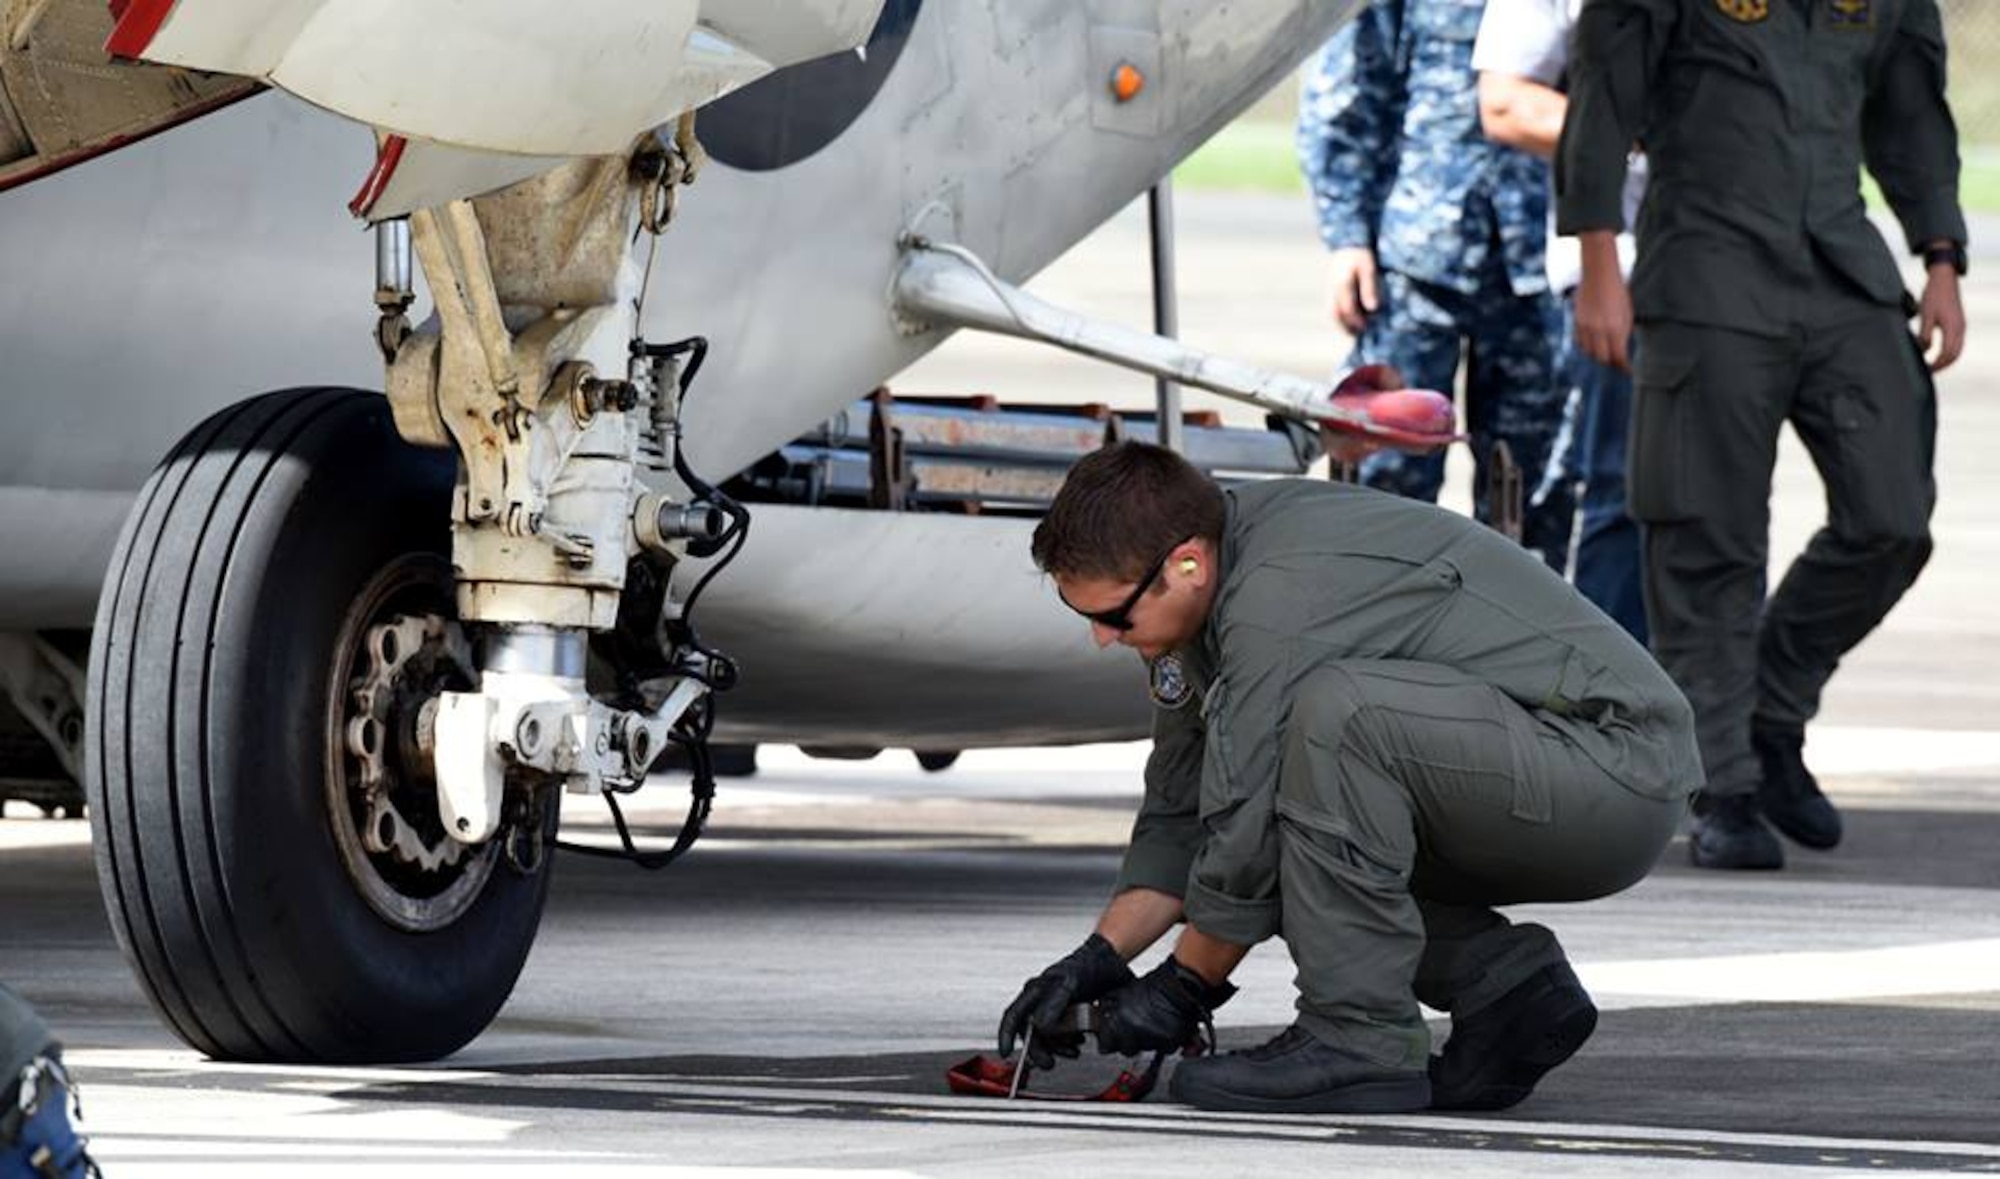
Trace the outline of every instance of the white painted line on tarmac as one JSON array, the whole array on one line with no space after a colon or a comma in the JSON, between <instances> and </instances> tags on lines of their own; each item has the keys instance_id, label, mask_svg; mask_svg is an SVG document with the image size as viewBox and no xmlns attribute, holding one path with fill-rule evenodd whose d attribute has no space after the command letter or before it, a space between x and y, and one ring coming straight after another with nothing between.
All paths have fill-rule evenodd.
<instances>
[{"instance_id":1,"label":"white painted line on tarmac","mask_svg":"<svg viewBox=\"0 0 2000 1179\"><path fill-rule=\"evenodd\" d=\"M292 1159L305 1152L322 1153L360 1162L367 1159L408 1161L420 1159L445 1161L484 1158L494 1161L522 1162L540 1159L558 1163L577 1157L607 1159L643 1157L637 1155L564 1149L500 1148L485 1150L460 1144L412 1145L385 1138L361 1143L343 1137L301 1135L294 1129L252 1141L230 1140L209 1135L175 1138L119 1135L94 1129L90 1134L90 1151L101 1163L133 1158L250 1159ZM231 1137L248 1137L256 1132L247 1128L237 1128Z\"/></svg>"},{"instance_id":2,"label":"white painted line on tarmac","mask_svg":"<svg viewBox=\"0 0 2000 1179\"><path fill-rule=\"evenodd\" d=\"M1385 1130L1420 1130L1455 1136L1489 1135L1554 1139L1579 1147L1613 1148L1636 1143L1763 1147L1832 1152L1879 1151L2000 1160L2000 1146L1980 1143L1850 1138L1669 1128L1613 1124L1545 1122L1433 1116L1280 1115L1208 1112L1171 1104L1057 1103L839 1089L800 1088L793 1083L747 1086L666 1081L653 1077L578 1075L553 1076L509 1075L504 1084L530 1090L636 1092L751 1112L863 1105L874 1113L966 1122L1040 1122L1073 1129L1150 1129L1204 1135L1252 1136L1280 1131L1289 1137L1307 1136L1334 1139Z\"/></svg>"},{"instance_id":3,"label":"white painted line on tarmac","mask_svg":"<svg viewBox=\"0 0 2000 1179\"><path fill-rule=\"evenodd\" d=\"M1821 776L1859 775L1930 775L2000 770L2000 732L1979 730L1944 730L1862 727L1814 726L1808 729L1805 751L1808 764Z\"/></svg>"},{"instance_id":4,"label":"white painted line on tarmac","mask_svg":"<svg viewBox=\"0 0 2000 1179\"><path fill-rule=\"evenodd\" d=\"M63 1059L74 1067L159 1072L183 1072L191 1076L223 1074L239 1074L299 1080L357 1083L461 1082L491 1079L499 1074L483 1070L316 1065L280 1065L213 1061L189 1049L81 1049L66 1050Z\"/></svg>"},{"instance_id":5,"label":"white painted line on tarmac","mask_svg":"<svg viewBox=\"0 0 2000 1179\"><path fill-rule=\"evenodd\" d=\"M1621 1153L1637 1150L1685 1149L1694 1160L1704 1148L1756 1148L1839 1155L1875 1152L2000 1161L2000 1146L1978 1143L1794 1135L1627 1125L1434 1116L1278 1115L1206 1112L1178 1105L1021 1102L806 1085L794 1080L756 1085L692 1082L639 1074L487 1074L471 1084L491 1090L500 1107L549 1108L536 1094L568 1095L558 1106L590 1093L645 1096L656 1101L653 1117L718 1109L765 1117L845 1111L869 1118L908 1118L934 1122L1031 1124L1073 1130L1143 1130L1205 1137L1319 1139L1372 1138L1384 1131L1421 1131L1451 1138L1488 1137L1533 1141L1536 1148ZM438 1074L412 1070L353 1070L376 1075L391 1073L408 1088L398 1111L356 1111L352 1103L268 1093L180 1089L168 1093L134 1084L139 1078L92 1085L90 1101L104 1112L87 1123L106 1158L187 1156L251 1158L297 1151L300 1143L339 1149L345 1156L533 1159L547 1156L541 1148L495 1149L522 1122L443 1111L422 1092ZM183 1104L188 1116L169 1120L185 1129L175 1135L119 1135L119 1126L142 1116L151 1125ZM260 1071L318 1077L328 1070L272 1067ZM616 1151L574 1151L576 1160L621 1158ZM241 1073L241 1066L211 1065L197 1071ZM80 1054L79 1067L109 1053ZM451 1141L472 1144L471 1149L439 1145ZM143 1054L123 1054L128 1068ZM439 1096L463 1102L462 1091Z\"/></svg>"},{"instance_id":6,"label":"white painted line on tarmac","mask_svg":"<svg viewBox=\"0 0 2000 1179\"><path fill-rule=\"evenodd\" d=\"M2000 939L1980 939L1839 951L1808 951L1576 964L1578 974L1592 994L1612 1001L1606 1006L1622 1006L1618 998L1686 1002L1818 1003L2000 992Z\"/></svg>"},{"instance_id":7,"label":"white painted line on tarmac","mask_svg":"<svg viewBox=\"0 0 2000 1179\"><path fill-rule=\"evenodd\" d=\"M656 1179L825 1179L828 1168L681 1165L661 1162L656 1155L603 1156L576 1150L537 1150L416 1152L394 1147L363 1151L343 1144L333 1150L307 1141L279 1148L258 1146L245 1148L209 1142L181 1143L152 1139L92 1140L91 1152L100 1162L114 1165L119 1176L135 1175L145 1179L213 1179L217 1176L242 1176L265 1179L278 1174L290 1179L351 1179L364 1163L370 1176L420 1175L427 1179L491 1179L498 1167L514 1170L530 1165L568 1179L640 1175ZM879 1169L859 1170L840 1169L842 1179L920 1179L917 1172ZM321 1154L330 1162L301 1161L301 1154Z\"/></svg>"}]
</instances>

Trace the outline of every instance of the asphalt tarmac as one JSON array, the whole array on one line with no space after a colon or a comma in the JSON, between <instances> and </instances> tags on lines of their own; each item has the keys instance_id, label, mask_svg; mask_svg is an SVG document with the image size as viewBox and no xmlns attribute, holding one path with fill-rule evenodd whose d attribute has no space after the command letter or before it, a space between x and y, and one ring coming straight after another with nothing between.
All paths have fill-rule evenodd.
<instances>
[{"instance_id":1,"label":"asphalt tarmac","mask_svg":"<svg viewBox=\"0 0 2000 1179\"><path fill-rule=\"evenodd\" d=\"M158 1023L122 962L100 908L84 824L31 818L17 806L0 823L0 976L37 1004L67 1044L96 1151L111 1176L557 1173L571 1175L852 1173L938 1176L1116 1174L1724 1175L2000 1172L2000 904L2000 735L1992 730L2000 636L2000 533L1987 518L2000 472L1989 459L2000 413L1985 391L2000 365L1978 325L2000 325L2000 282L1984 283L1975 257L1974 352L1944 381L1938 557L1906 604L1848 661L1807 752L1850 820L1847 842L1832 854L1795 850L1785 873L1730 877L1691 870L1677 841L1652 877L1618 898L1518 913L1556 929L1605 1013L1593 1040L1526 1103L1505 1115L1354 1118L1200 1114L1159 1099L1131 1106L1007 1102L947 1094L944 1069L991 1046L992 1027L1021 980L1080 940L1106 893L1139 791L1143 746L970 753L950 772L925 775L901 752L866 763L813 762L788 749L767 749L759 776L725 783L708 841L662 875L563 855L542 932L515 994L490 1032L456 1057L429 1068L247 1068L200 1061ZM1339 362L1341 342L1319 328L1319 256L1302 211L1286 202L1182 196L1184 319L1190 337L1275 365L1315 372ZM1143 403L1151 387L996 342L969 340L927 361L898 387ZM1043 295L1144 322L1143 222L1124 217L1037 283ZM1254 1044L1290 1022L1291 964L1276 943L1253 952L1219 1024L1225 1046ZM1820 511L1810 470L1788 446L1778 491L1777 549L1796 550ZM667 840L679 824L682 781L668 778L638 809L645 836ZM1112 1065L1087 1059L1044 1078L1051 1091L1084 1091L1108 1080ZM600 809L574 799L565 826L576 839L611 838Z\"/></svg>"},{"instance_id":2,"label":"asphalt tarmac","mask_svg":"<svg viewBox=\"0 0 2000 1179\"><path fill-rule=\"evenodd\" d=\"M684 1174L711 1167L946 1175L1098 1172L1234 1174L1336 1165L1351 1173L1741 1174L1782 1167L1842 1171L2000 1171L1991 1030L2000 1006L2000 872L1989 852L2000 832L2000 766L1934 768L1935 800L1898 798L1894 779L1845 773L1828 779L1852 820L1847 846L1774 875L1724 878L1687 869L1678 842L1639 888L1601 903L1522 911L1558 931L1605 1012L1596 1037L1517 1111L1485 1117L1299 1118L1199 1114L1158 1100L1127 1107L1015 1103L947 1095L943 1071L980 1051L1019 980L1081 939L1115 872L1118 848L1137 795L1140 746L971 754L952 772L926 776L900 754L862 765L827 765L774 749L757 779L729 784L708 844L663 876L565 855L541 938L510 1004L489 1034L441 1066L399 1069L265 1068L202 1063L154 1021L109 939L80 824L25 819L0 825L0 894L11 898L0 963L67 1040L98 1151L113 1175L330 1173L363 1160L392 1174L556 1165L563 1173ZM1291 964L1278 944L1257 949L1238 976L1245 989L1219 1020L1225 1047L1254 1044L1289 1022ZM1115 1070L1088 1058L1043 1078L1050 1092L1090 1092ZM644 809L646 834L667 839L679 821L672 782ZM610 836L586 799L568 825L580 839Z\"/></svg>"}]
</instances>

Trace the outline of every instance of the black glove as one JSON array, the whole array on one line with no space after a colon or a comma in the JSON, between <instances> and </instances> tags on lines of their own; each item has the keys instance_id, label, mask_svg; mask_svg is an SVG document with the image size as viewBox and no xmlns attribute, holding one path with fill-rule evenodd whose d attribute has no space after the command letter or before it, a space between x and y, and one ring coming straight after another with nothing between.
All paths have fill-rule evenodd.
<instances>
[{"instance_id":1,"label":"black glove","mask_svg":"<svg viewBox=\"0 0 2000 1179\"><path fill-rule=\"evenodd\" d=\"M1004 1014L998 1030L998 1046L1001 1056L1011 1055L1016 1041L1033 1028L1035 1032L1028 1045L1029 1062L1041 1070L1053 1066L1054 1055L1077 1057L1082 1037L1076 1030L1059 1036L1050 1034L1071 1006L1093 1000L1134 982L1134 975L1109 940L1094 932L1081 946L1027 982Z\"/></svg>"},{"instance_id":2,"label":"black glove","mask_svg":"<svg viewBox=\"0 0 2000 1179\"><path fill-rule=\"evenodd\" d=\"M1096 1028L1099 1052L1109 1054L1135 1055L1148 1050L1176 1051L1194 1040L1199 1029L1211 1020L1213 1012L1234 995L1236 988L1226 982L1211 987L1202 977L1171 956L1145 976L1099 1001Z\"/></svg>"}]
</instances>

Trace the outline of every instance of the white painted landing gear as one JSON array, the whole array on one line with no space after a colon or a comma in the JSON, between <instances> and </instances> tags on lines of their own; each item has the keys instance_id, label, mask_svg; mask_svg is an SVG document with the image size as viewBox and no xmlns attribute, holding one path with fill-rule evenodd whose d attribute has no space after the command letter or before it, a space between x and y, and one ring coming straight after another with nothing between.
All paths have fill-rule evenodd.
<instances>
[{"instance_id":1,"label":"white painted landing gear","mask_svg":"<svg viewBox=\"0 0 2000 1179\"><path fill-rule=\"evenodd\" d=\"M633 223L658 233L698 155L687 120L673 144L646 135L626 156L578 161L494 195L419 212L380 254L388 396L328 389L276 392L238 404L197 427L150 478L121 540L101 603L91 667L86 774L103 889L120 942L154 1004L184 1041L217 1058L278 1061L412 1061L447 1055L480 1033L503 1003L531 946L547 886L560 792L633 789L675 738L701 738L708 694L732 675L664 598L623 604L629 565L669 566L694 542L715 546L741 537L744 517L679 463L679 402L703 346L637 346ZM412 243L433 291L437 317L412 332L402 323L410 271L399 242Z\"/></svg>"}]
</instances>

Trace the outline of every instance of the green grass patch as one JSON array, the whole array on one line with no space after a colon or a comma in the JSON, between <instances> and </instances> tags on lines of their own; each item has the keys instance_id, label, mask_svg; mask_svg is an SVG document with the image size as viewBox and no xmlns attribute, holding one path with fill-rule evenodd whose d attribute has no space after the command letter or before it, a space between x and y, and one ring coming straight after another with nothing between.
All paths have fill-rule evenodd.
<instances>
[{"instance_id":1,"label":"green grass patch","mask_svg":"<svg viewBox=\"0 0 2000 1179\"><path fill-rule=\"evenodd\" d=\"M1248 192L1304 196L1305 188L1297 160L1290 122L1245 119L1229 125L1194 152L1174 173L1175 185L1192 190ZM2000 212L2000 156L1988 149L1967 151L1961 179L1961 199L1966 210L1987 213ZM1880 207L1881 199L1871 180L1863 185L1870 206Z\"/></svg>"},{"instance_id":2,"label":"green grass patch","mask_svg":"<svg viewBox=\"0 0 2000 1179\"><path fill-rule=\"evenodd\" d=\"M1960 202L1965 211L1983 213L2000 212L2000 160L1984 152L1969 153L1963 162L1960 181ZM1871 209L1881 209L1886 205L1873 178L1863 175L1863 193Z\"/></svg>"},{"instance_id":3,"label":"green grass patch","mask_svg":"<svg viewBox=\"0 0 2000 1179\"><path fill-rule=\"evenodd\" d=\"M1968 211L1989 212L2000 211L2000 161L1980 160L1966 162L1961 175L1961 202Z\"/></svg>"},{"instance_id":4,"label":"green grass patch","mask_svg":"<svg viewBox=\"0 0 2000 1179\"><path fill-rule=\"evenodd\" d=\"M1248 192L1303 196L1305 188L1293 143L1293 125L1289 122L1239 119L1208 140L1174 171L1175 186L1198 190Z\"/></svg>"}]
</instances>

